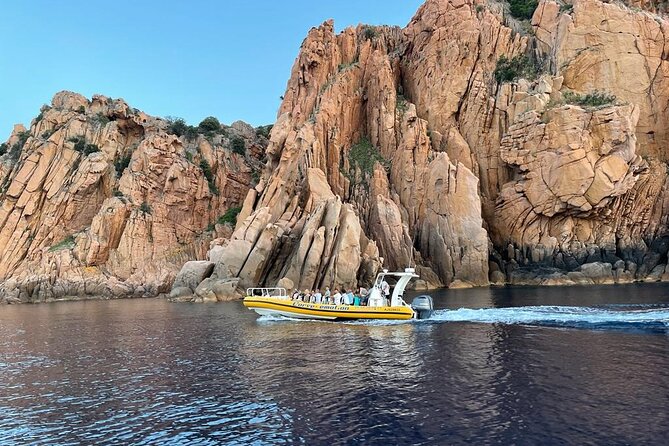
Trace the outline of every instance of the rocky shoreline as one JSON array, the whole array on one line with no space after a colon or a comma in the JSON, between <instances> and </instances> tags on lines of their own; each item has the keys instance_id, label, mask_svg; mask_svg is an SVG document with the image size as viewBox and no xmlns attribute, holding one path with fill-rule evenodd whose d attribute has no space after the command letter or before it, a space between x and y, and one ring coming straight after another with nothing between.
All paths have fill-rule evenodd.
<instances>
[{"instance_id":1,"label":"rocky shoreline","mask_svg":"<svg viewBox=\"0 0 669 446\"><path fill-rule=\"evenodd\" d=\"M643 280L634 279L633 274L619 264L618 269L607 263L596 262L584 265L577 271L566 272L560 269L548 267L540 268L518 268L513 272L509 281L491 282L490 287L520 286L531 287L577 286L586 288L595 285L620 285L636 283L661 283L669 282L669 275L665 265L658 266ZM198 281L196 273L190 273L177 279L170 293L156 293L139 288L136 292L130 293L117 292L113 293L103 287L81 294L65 293L57 297L48 297L38 302L49 303L68 301L125 299L140 298L161 298L172 302L191 303L203 303L224 302L243 299L245 293L238 285L239 279L227 279L219 280L205 277ZM13 284L0 283L0 304L10 304L33 303L32 294L22 290ZM445 289L454 289L473 288L466 284L456 284ZM416 290L428 290L424 288L410 288ZM192 263L202 263L211 265L211 262L197 262ZM278 285L289 286L293 285L284 283Z\"/></svg>"}]
</instances>

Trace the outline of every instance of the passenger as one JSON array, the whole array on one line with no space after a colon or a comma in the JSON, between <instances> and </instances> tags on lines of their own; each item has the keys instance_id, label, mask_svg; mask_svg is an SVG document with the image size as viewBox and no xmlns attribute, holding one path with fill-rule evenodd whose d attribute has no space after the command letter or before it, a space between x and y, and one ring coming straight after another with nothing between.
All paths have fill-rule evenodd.
<instances>
[{"instance_id":1,"label":"passenger","mask_svg":"<svg viewBox=\"0 0 669 446\"><path fill-rule=\"evenodd\" d=\"M331 298L331 293L330 288L326 286L324 294L325 301L328 303L332 303Z\"/></svg>"},{"instance_id":2,"label":"passenger","mask_svg":"<svg viewBox=\"0 0 669 446\"><path fill-rule=\"evenodd\" d=\"M356 306L361 306L361 300L360 296L356 294L353 298L353 305Z\"/></svg>"},{"instance_id":3,"label":"passenger","mask_svg":"<svg viewBox=\"0 0 669 446\"><path fill-rule=\"evenodd\" d=\"M314 303L319 304L323 303L322 302L322 294L321 294L319 289L316 289L314 293Z\"/></svg>"},{"instance_id":4,"label":"passenger","mask_svg":"<svg viewBox=\"0 0 669 446\"><path fill-rule=\"evenodd\" d=\"M310 291L311 290L305 289L303 293L303 301L306 303L310 303L312 298Z\"/></svg>"},{"instance_id":5,"label":"passenger","mask_svg":"<svg viewBox=\"0 0 669 446\"><path fill-rule=\"evenodd\" d=\"M369 297L369 293L368 292L363 295L362 294L361 301L361 305L363 306L367 306L368 304Z\"/></svg>"},{"instance_id":6,"label":"passenger","mask_svg":"<svg viewBox=\"0 0 669 446\"><path fill-rule=\"evenodd\" d=\"M384 280L383 280L381 284L381 289L385 299L385 306L389 306L390 287L388 283Z\"/></svg>"},{"instance_id":7,"label":"passenger","mask_svg":"<svg viewBox=\"0 0 669 446\"><path fill-rule=\"evenodd\" d=\"M292 294L292 300L298 300L300 296L299 290L295 289Z\"/></svg>"},{"instance_id":8,"label":"passenger","mask_svg":"<svg viewBox=\"0 0 669 446\"><path fill-rule=\"evenodd\" d=\"M345 297L345 303L348 305L352 305L354 300L354 296L353 295L352 290L349 289L346 294Z\"/></svg>"},{"instance_id":9,"label":"passenger","mask_svg":"<svg viewBox=\"0 0 669 446\"><path fill-rule=\"evenodd\" d=\"M333 297L334 301L334 304L337 305L341 305L342 301L342 296L338 289L336 289L335 288Z\"/></svg>"}]
</instances>

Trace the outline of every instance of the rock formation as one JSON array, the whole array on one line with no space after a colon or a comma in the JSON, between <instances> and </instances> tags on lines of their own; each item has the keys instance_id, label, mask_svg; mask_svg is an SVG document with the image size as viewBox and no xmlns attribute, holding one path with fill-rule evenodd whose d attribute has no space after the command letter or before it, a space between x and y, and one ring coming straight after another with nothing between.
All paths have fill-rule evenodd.
<instances>
[{"instance_id":1,"label":"rock formation","mask_svg":"<svg viewBox=\"0 0 669 446\"><path fill-rule=\"evenodd\" d=\"M13 301L32 302L76 296L151 296L169 291L177 273L186 260L205 257L210 241L218 235L228 235L232 230L213 223L229 209L240 205L260 165L259 158L266 144L248 125L238 122L216 134L180 137L167 133L171 124L131 108L123 101L95 95L91 101L69 91L54 95L51 106L44 107L29 129L17 126L6 146L7 152L1 157L2 181L0 219L0 298ZM246 156L231 152L229 140L240 137L248 149Z\"/></svg>"},{"instance_id":2,"label":"rock formation","mask_svg":"<svg viewBox=\"0 0 669 446\"><path fill-rule=\"evenodd\" d=\"M374 244L380 255L375 259L394 269L415 262L427 285L469 286L493 283L600 283L659 278L666 262L666 169L668 77L666 18L623 5L598 1L540 2L530 23L524 25L508 15L502 3L490 1L427 0L405 29L363 26L334 34L332 21L310 31L297 57L268 147L268 161L258 188L248 195L231 245L235 254L213 273L220 278L239 277L242 283L272 284L284 277L300 288L333 284L333 276L321 265L332 257L330 234L339 230L321 216L339 200L358 216L364 237L359 246ZM502 59L523 58L534 63L534 73L515 75L510 82L497 76ZM654 2L632 5L660 12ZM326 204L315 208L314 187ZM360 281L369 268L362 267L356 277ZM351 270L361 267L355 254Z\"/></svg>"},{"instance_id":3,"label":"rock formation","mask_svg":"<svg viewBox=\"0 0 669 446\"><path fill-rule=\"evenodd\" d=\"M368 285L379 268L415 265L422 278L419 286L483 286L489 283L580 284L669 279L666 269L669 240L668 217L669 27L664 2L646 1L540 0L531 21L513 18L502 0L427 0L405 28L361 25L336 34L331 20L309 31L296 60L266 148L248 129L234 128L254 150L244 158L224 149L229 139L217 135L213 144L200 135L195 143L166 134L167 123L131 110L120 101L60 94L26 134L17 127L6 147L24 147L5 155L0 172L4 180L0 241L6 244L0 277L25 288L23 300L57 296L77 283L113 294L154 294L168 289L181 265L186 263L172 291L173 298L220 300L241 295L242 287L281 284L302 288ZM234 230L217 224L213 233L203 230L231 206L242 206ZM83 157L67 139L78 134L101 151ZM132 151L129 167L117 174L113 164ZM99 112L113 122L102 125L92 123ZM208 182L201 159L216 173ZM256 183L252 172L262 169Z\"/></svg>"}]
</instances>

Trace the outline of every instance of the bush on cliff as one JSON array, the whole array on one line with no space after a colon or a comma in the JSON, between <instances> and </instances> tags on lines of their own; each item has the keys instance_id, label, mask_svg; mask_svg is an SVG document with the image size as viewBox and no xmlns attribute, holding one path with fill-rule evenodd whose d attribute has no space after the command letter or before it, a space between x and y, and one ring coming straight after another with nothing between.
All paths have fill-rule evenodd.
<instances>
[{"instance_id":1,"label":"bush on cliff","mask_svg":"<svg viewBox=\"0 0 669 446\"><path fill-rule=\"evenodd\" d=\"M30 131L23 131L18 134L18 140L14 144L10 146L6 143L0 144L0 156L7 154L11 160L15 161L19 159L20 154L30 135Z\"/></svg>"},{"instance_id":2,"label":"bush on cliff","mask_svg":"<svg viewBox=\"0 0 669 446\"><path fill-rule=\"evenodd\" d=\"M128 155L123 156L116 160L115 165L116 172L119 177L120 177L123 171L128 167L131 160L131 154L126 154Z\"/></svg>"},{"instance_id":3,"label":"bush on cliff","mask_svg":"<svg viewBox=\"0 0 669 446\"><path fill-rule=\"evenodd\" d=\"M167 117L166 119L168 123L167 130L166 128L167 133L173 134L179 137L184 135L186 133L188 126L185 121L185 120L181 118Z\"/></svg>"},{"instance_id":4,"label":"bush on cliff","mask_svg":"<svg viewBox=\"0 0 669 446\"><path fill-rule=\"evenodd\" d=\"M239 153L237 154L245 155L246 151L245 143L243 139L244 138L238 137L240 136L236 136L232 138L231 143L231 148L234 153Z\"/></svg>"},{"instance_id":5,"label":"bush on cliff","mask_svg":"<svg viewBox=\"0 0 669 446\"><path fill-rule=\"evenodd\" d=\"M216 222L220 224L225 224L235 226L237 222L237 216L241 211L241 207L231 207L226 211L224 215L220 216Z\"/></svg>"},{"instance_id":6,"label":"bush on cliff","mask_svg":"<svg viewBox=\"0 0 669 446\"><path fill-rule=\"evenodd\" d=\"M518 19L525 20L531 19L538 5L538 0L509 0L510 14L514 17Z\"/></svg>"},{"instance_id":7,"label":"bush on cliff","mask_svg":"<svg viewBox=\"0 0 669 446\"><path fill-rule=\"evenodd\" d=\"M76 136L69 138L69 141L75 143L73 149L78 152L84 155L88 155L92 153L100 151L99 147L95 144L88 144L83 136Z\"/></svg>"},{"instance_id":8,"label":"bush on cliff","mask_svg":"<svg viewBox=\"0 0 669 446\"><path fill-rule=\"evenodd\" d=\"M498 61L494 73L494 77L498 83L512 82L522 78L531 80L537 77L540 71L539 64L533 61L527 56L523 55L519 55L509 59L505 56L501 56Z\"/></svg>"},{"instance_id":9,"label":"bush on cliff","mask_svg":"<svg viewBox=\"0 0 669 446\"><path fill-rule=\"evenodd\" d=\"M139 210L145 214L150 214L152 213L152 209L148 203L149 202L144 202L140 205Z\"/></svg>"},{"instance_id":10,"label":"bush on cliff","mask_svg":"<svg viewBox=\"0 0 669 446\"><path fill-rule=\"evenodd\" d=\"M351 182L355 181L357 170L362 174L363 180L371 176L374 167L377 162L381 163L387 171L390 166L390 162L382 157L377 147L374 146L368 138L362 138L359 142L350 147L348 156L350 171L348 172L341 171Z\"/></svg>"},{"instance_id":11,"label":"bush on cliff","mask_svg":"<svg viewBox=\"0 0 669 446\"><path fill-rule=\"evenodd\" d=\"M51 246L48 250L50 252L54 252L66 249L71 249L73 248L75 244L75 240L73 235L70 235L56 244Z\"/></svg>"},{"instance_id":12,"label":"bush on cliff","mask_svg":"<svg viewBox=\"0 0 669 446\"><path fill-rule=\"evenodd\" d=\"M209 116L200 122L198 126L199 129L204 132L219 132L221 129L221 125L218 119L212 116Z\"/></svg>"},{"instance_id":13,"label":"bush on cliff","mask_svg":"<svg viewBox=\"0 0 669 446\"><path fill-rule=\"evenodd\" d=\"M215 179L210 165L206 159L202 158L200 162L200 166L207 181L211 193L218 196L219 192L215 183Z\"/></svg>"},{"instance_id":14,"label":"bush on cliff","mask_svg":"<svg viewBox=\"0 0 669 446\"><path fill-rule=\"evenodd\" d=\"M192 140L197 138L198 132L198 128L188 125L184 119L180 118L171 117L167 117L168 126L166 130L167 133L175 135L178 137L185 136L187 140Z\"/></svg>"},{"instance_id":15,"label":"bush on cliff","mask_svg":"<svg viewBox=\"0 0 669 446\"><path fill-rule=\"evenodd\" d=\"M583 95L582 95L569 91L564 92L562 96L565 103L569 104L573 104L585 107L599 107L614 104L616 100L616 96L605 92L594 90L596 91Z\"/></svg>"},{"instance_id":16,"label":"bush on cliff","mask_svg":"<svg viewBox=\"0 0 669 446\"><path fill-rule=\"evenodd\" d=\"M367 40L371 40L375 39L378 35L378 31L377 31L376 27L369 25L365 25L362 27L363 37Z\"/></svg>"},{"instance_id":17,"label":"bush on cliff","mask_svg":"<svg viewBox=\"0 0 669 446\"><path fill-rule=\"evenodd\" d=\"M103 112L100 112L93 116L93 120L99 124L100 126L104 126L110 122L110 118L102 113Z\"/></svg>"},{"instance_id":18,"label":"bush on cliff","mask_svg":"<svg viewBox=\"0 0 669 446\"><path fill-rule=\"evenodd\" d=\"M255 129L256 136L261 137L263 137L269 139L270 134L273 127L273 125L269 124L271 125L260 126Z\"/></svg>"}]
</instances>

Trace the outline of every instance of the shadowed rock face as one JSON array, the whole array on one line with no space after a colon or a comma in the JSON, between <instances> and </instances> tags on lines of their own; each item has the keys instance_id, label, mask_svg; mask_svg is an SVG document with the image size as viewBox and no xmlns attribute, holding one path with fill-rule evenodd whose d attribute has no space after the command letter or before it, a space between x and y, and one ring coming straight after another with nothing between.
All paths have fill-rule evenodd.
<instances>
[{"instance_id":1,"label":"shadowed rock face","mask_svg":"<svg viewBox=\"0 0 669 446\"><path fill-rule=\"evenodd\" d=\"M166 133L168 123L130 108L125 102L96 95L91 101L78 94L62 91L54 97L51 106L45 106L28 130L18 126L7 143L15 149L1 158L3 168L0 219L0 268L1 296L9 300L37 301L74 296L144 296L169 291L175 276L186 260L205 257L210 241L218 235L229 235L231 231L218 224L213 231L206 229L229 208L240 205L252 183L252 172L260 168L259 157L266 142L247 126L240 123L228 129L228 135L198 136L191 141ZM246 158L227 149L229 138L236 135L244 139L249 149ZM211 171L211 184L221 192L215 194L201 168L206 159Z\"/></svg>"},{"instance_id":2,"label":"shadowed rock face","mask_svg":"<svg viewBox=\"0 0 669 446\"><path fill-rule=\"evenodd\" d=\"M0 163L4 194L0 220L0 241L6 244L0 275L22 285L23 300L59 296L74 283L116 295L166 291L182 263L208 258L209 264L187 264L173 296L194 292L201 301L239 297L241 287L286 283L298 288L367 286L381 265L393 269L415 264L425 286L481 286L490 283L603 283L666 278L668 232L667 166L669 91L669 25L660 2L629 2L629 6L595 0L574 0L569 7L550 0L540 1L530 24L507 17L500 2L472 0L427 0L405 28L359 26L336 34L331 20L309 31L294 65L267 147L241 124L228 130L245 138L250 155L244 158L225 149L229 139L186 141L165 133L166 123L130 109L121 101L59 93L40 121L35 121L17 160ZM543 69L536 75L500 83L494 74L501 56L535 58ZM213 233L202 231L230 206L242 206L234 231L219 224ZM83 157L67 139L81 134L101 151ZM219 195L213 195L200 165L203 158L212 168ZM132 152L129 166L116 173L114 162ZM592 100L596 89L616 97ZM20 142L22 128L16 128L9 145ZM257 184L252 184L252 169L263 168ZM94 123L98 112L112 120L107 124Z\"/></svg>"}]
</instances>

